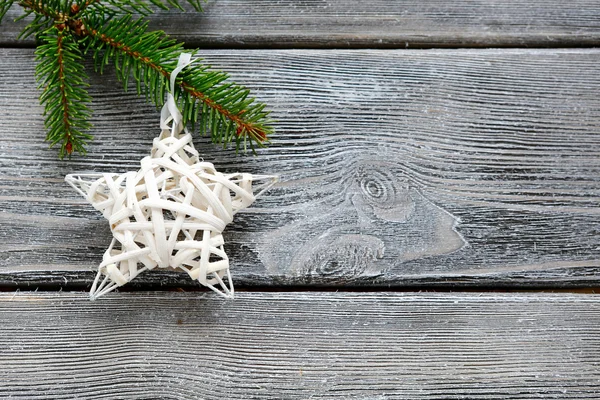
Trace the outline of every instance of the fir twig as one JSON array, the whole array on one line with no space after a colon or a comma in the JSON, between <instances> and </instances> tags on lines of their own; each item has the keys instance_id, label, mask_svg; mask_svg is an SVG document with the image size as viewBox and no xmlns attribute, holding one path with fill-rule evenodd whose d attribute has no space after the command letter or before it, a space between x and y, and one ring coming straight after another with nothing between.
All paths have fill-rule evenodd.
<instances>
[{"instance_id":1,"label":"fir twig","mask_svg":"<svg viewBox=\"0 0 600 400\"><path fill-rule=\"evenodd\" d=\"M144 93L147 99L159 106L163 104L170 76L176 66L179 55L184 51L183 46L160 31L149 31L147 22L142 19L134 19L132 13L146 15L155 9L172 7L183 9L178 0L21 0L17 3L24 8L26 15L35 15L20 37L35 34L41 44L36 52L39 63L36 74L44 89L41 100L45 107L49 141L53 144L61 143L61 157L74 151L85 152L84 145L92 136L83 132L90 127L86 78L82 64L82 54L90 52L100 73L108 62L114 63L119 78L127 89L129 80L133 76L138 93ZM184 118L184 122L198 127L201 134L210 134L213 142L225 145L235 141L235 148L262 146L273 131L265 106L251 98L248 90L229 81L226 73L212 70L197 59L193 66L188 67L178 75L175 95ZM6 12L12 1L0 0L0 12ZM195 9L200 10L201 0L187 0Z\"/></svg>"},{"instance_id":2,"label":"fir twig","mask_svg":"<svg viewBox=\"0 0 600 400\"><path fill-rule=\"evenodd\" d=\"M266 123L267 115L263 105L256 104L252 98L248 98L249 90L226 81L229 75L219 71L212 71L205 65L183 71L177 81L180 89L178 99L185 123L190 122L198 126L201 134L210 133L214 142L227 144L235 140L237 149L242 144L249 143L253 149L255 144L262 145L272 130ZM99 25L97 21L87 19L82 21L83 26L88 26L80 34L93 40L93 57L99 70L112 58L116 66L118 75L126 87L131 70L136 81L138 93L144 92L148 98L158 105L162 103L171 72L175 69L179 54L184 51L182 45L169 38L161 31L147 32L147 22L140 19L135 20L129 15L111 20L97 29L90 27ZM80 27L74 24L73 29L78 32Z\"/></svg>"},{"instance_id":3,"label":"fir twig","mask_svg":"<svg viewBox=\"0 0 600 400\"><path fill-rule=\"evenodd\" d=\"M0 24L5 15L12 5L14 1L12 0L0 0Z\"/></svg>"},{"instance_id":4,"label":"fir twig","mask_svg":"<svg viewBox=\"0 0 600 400\"><path fill-rule=\"evenodd\" d=\"M93 137L84 131L92 127L88 121L91 115L88 104L92 101L87 91L87 79L82 62L81 52L73 37L66 31L65 26L52 27L40 35L40 39L45 42L35 51L39 62L36 68L36 76L43 91L40 97L40 101L45 107L45 125L48 130L47 139L53 146L60 143L59 157L70 155L75 151L85 154L85 143Z\"/></svg>"},{"instance_id":5,"label":"fir twig","mask_svg":"<svg viewBox=\"0 0 600 400\"><path fill-rule=\"evenodd\" d=\"M166 2L161 0L151 0L147 1L143 0L87 0L80 5L81 11L90 6L95 11L107 12L112 15L120 12L128 14L137 13L143 15L148 15L154 12L154 8L159 8L164 10L168 10L170 6L179 9L180 11L184 11L184 9L178 0L167 0ZM186 0L196 11L202 11L201 0Z\"/></svg>"}]
</instances>

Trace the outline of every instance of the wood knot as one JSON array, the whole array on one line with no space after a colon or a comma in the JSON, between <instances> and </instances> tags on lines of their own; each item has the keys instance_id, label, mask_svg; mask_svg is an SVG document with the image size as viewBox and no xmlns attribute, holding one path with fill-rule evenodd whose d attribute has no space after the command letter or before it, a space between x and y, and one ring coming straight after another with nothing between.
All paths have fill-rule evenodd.
<instances>
[{"instance_id":1,"label":"wood knot","mask_svg":"<svg viewBox=\"0 0 600 400\"><path fill-rule=\"evenodd\" d=\"M356 174L356 186L359 187L353 191L360 193L360 198L354 198L353 203L359 208L370 206L376 216L384 220L395 222L405 222L410 218L414 211L414 203L410 195L410 188L408 180L394 174L388 166L383 166L376 164L364 164L358 167Z\"/></svg>"},{"instance_id":2,"label":"wood knot","mask_svg":"<svg viewBox=\"0 0 600 400\"><path fill-rule=\"evenodd\" d=\"M385 247L383 241L373 236L357 234L347 234L339 236L328 236L320 238L316 244L312 243L300 251L292 263L295 273L307 277L332 277L345 280L379 275L381 271L376 265L377 260L383 258Z\"/></svg>"}]
</instances>

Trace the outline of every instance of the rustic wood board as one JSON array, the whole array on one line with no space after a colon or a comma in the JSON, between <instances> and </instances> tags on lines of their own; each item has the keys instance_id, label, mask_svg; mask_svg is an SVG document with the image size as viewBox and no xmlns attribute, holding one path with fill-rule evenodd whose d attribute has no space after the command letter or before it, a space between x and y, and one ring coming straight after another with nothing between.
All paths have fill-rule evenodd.
<instances>
[{"instance_id":1,"label":"rustic wood board","mask_svg":"<svg viewBox=\"0 0 600 400\"><path fill-rule=\"evenodd\" d=\"M504 399L554 398L569 399L598 398L600 394L600 299L597 295L503 294L425 294L319 293L240 293L235 301L225 301L215 295L185 294L112 294L96 302L89 302L83 293L0 293L0 398L53 399L76 398L97 399L125 398L212 399Z\"/></svg>"},{"instance_id":2,"label":"rustic wood board","mask_svg":"<svg viewBox=\"0 0 600 400\"><path fill-rule=\"evenodd\" d=\"M282 174L282 183L240 215L225 233L235 281L240 286L308 285L393 287L463 287L586 286L599 284L600 116L600 49L545 50L506 49L502 50L444 50L410 51L351 50L205 51L207 61L227 70L271 106L278 130L271 147L260 151L258 157L240 156L212 147L205 138L197 140L198 149L223 170ZM65 173L77 171L123 171L136 168L158 131L159 113L132 93L124 94L112 77L93 76L95 140L87 157L60 162L43 141L43 123L33 76L33 51L25 49L0 49L0 65L0 161L0 284L13 286L88 285L111 237L106 221L62 182ZM140 285L196 285L181 274L154 271L137 280Z\"/></svg>"},{"instance_id":3,"label":"rustic wood board","mask_svg":"<svg viewBox=\"0 0 600 400\"><path fill-rule=\"evenodd\" d=\"M355 47L384 48L520 46L527 47L598 46L600 42L600 8L596 1L582 0L563 1L551 0L469 0L451 1L429 0L380 0L365 2L349 0L323 1L290 1L276 2L231 0L219 1L209 0L203 13L160 12L153 17L151 28L164 30L192 46L209 47L285 47L338 48ZM19 7L13 7L0 27L0 46L33 45L33 41L19 42L15 40L23 25L10 22L19 14Z\"/></svg>"}]
</instances>

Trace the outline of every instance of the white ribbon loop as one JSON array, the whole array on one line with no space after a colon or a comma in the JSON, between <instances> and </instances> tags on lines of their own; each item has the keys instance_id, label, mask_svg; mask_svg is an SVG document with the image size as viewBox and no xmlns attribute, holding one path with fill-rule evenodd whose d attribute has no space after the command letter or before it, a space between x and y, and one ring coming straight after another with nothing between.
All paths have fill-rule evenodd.
<instances>
[{"instance_id":1,"label":"white ribbon loop","mask_svg":"<svg viewBox=\"0 0 600 400\"><path fill-rule=\"evenodd\" d=\"M174 97L176 80L177 76L184 68L193 63L190 53L182 53L179 58L177 66L172 72L170 76L170 91L167 95L167 99L161 111L161 120L160 125L162 130L171 130L171 136L177 136L184 128L182 125L183 116L178 108ZM167 124L173 120L173 123L171 127Z\"/></svg>"}]
</instances>

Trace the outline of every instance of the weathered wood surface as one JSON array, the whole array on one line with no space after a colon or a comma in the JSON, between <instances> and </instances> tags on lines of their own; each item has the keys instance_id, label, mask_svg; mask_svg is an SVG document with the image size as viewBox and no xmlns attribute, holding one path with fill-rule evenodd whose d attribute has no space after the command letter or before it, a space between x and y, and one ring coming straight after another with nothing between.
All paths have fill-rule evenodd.
<instances>
[{"instance_id":1,"label":"weathered wood surface","mask_svg":"<svg viewBox=\"0 0 600 400\"><path fill-rule=\"evenodd\" d=\"M227 70L272 107L278 130L272 146L259 152L259 157L237 157L230 151L215 150L204 138L197 141L198 149L223 170L281 174L283 181L226 229L227 250L232 260L232 273L238 286L275 285L392 286L501 287L598 285L600 260L598 228L600 189L600 49L547 50L506 50L352 51L205 51L207 61ZM112 77L93 77L95 139L87 158L59 161L54 150L47 149L33 75L32 50L1 49L0 58L0 184L0 284L9 286L89 284L110 238L109 225L62 181L66 173L77 171L123 171L136 168L139 159L147 154L152 139L158 132L159 113L132 93L124 94ZM137 281L163 285L196 285L183 274L152 272Z\"/></svg>"},{"instance_id":2,"label":"weathered wood surface","mask_svg":"<svg viewBox=\"0 0 600 400\"><path fill-rule=\"evenodd\" d=\"M73 398L100 399L124 398L201 399L512 399L597 399L600 395L600 348L596 339L600 333L600 297L593 295L411 294L309 293L241 293L235 301L225 301L215 295L181 294L112 294L96 302L89 302L84 294L50 293L1 293L0 303L0 398L47 399Z\"/></svg>"},{"instance_id":3,"label":"weathered wood surface","mask_svg":"<svg viewBox=\"0 0 600 400\"><path fill-rule=\"evenodd\" d=\"M452 1L430 0L380 0L364 2L352 0L284 1L280 2L231 0L219 1L208 0L204 13L161 12L153 16L152 28L164 30L192 46L245 47L367 47L371 48L462 47L516 46L529 47L598 46L600 42L600 6L597 1L583 0L562 1L554 0L468 0ZM0 28L0 45L24 45L15 40L24 24L10 23L19 13L19 7L13 8ZM34 41L30 40L26 44L32 45Z\"/></svg>"}]
</instances>

